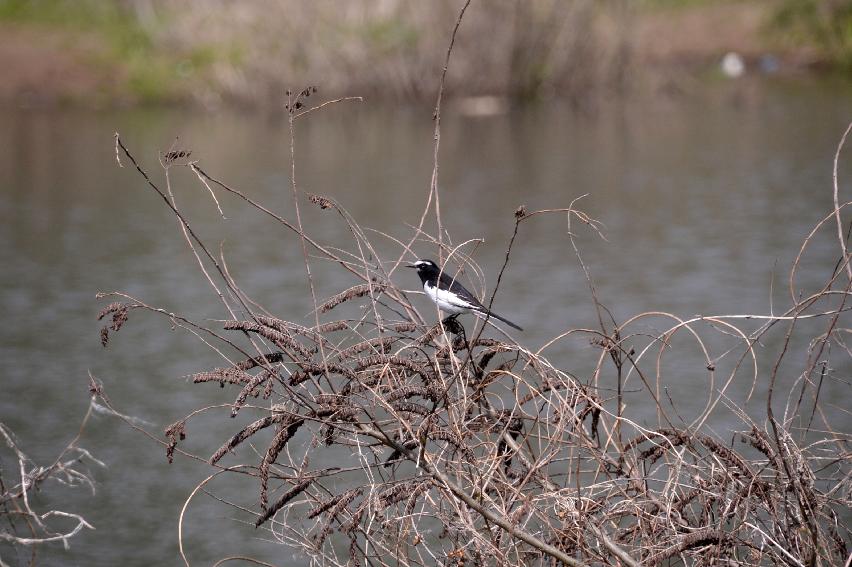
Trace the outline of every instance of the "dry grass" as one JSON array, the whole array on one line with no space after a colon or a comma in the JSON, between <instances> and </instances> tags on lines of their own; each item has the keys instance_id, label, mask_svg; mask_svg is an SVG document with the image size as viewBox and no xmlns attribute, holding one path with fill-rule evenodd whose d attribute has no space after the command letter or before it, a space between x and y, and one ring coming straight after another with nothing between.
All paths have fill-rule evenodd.
<instances>
[{"instance_id":1,"label":"dry grass","mask_svg":"<svg viewBox=\"0 0 852 567\"><path fill-rule=\"evenodd\" d=\"M781 313L708 316L686 319L665 313L641 313L623 322L614 321L599 301L575 236L583 229L598 234L599 224L576 207L516 213L514 234L543 215L562 215L600 317L599 329L567 329L536 351L499 329L494 339L480 323L472 328L427 324L433 314L420 315L394 277L414 244L433 246L439 259L483 273L462 247L451 246L441 226L437 150L440 139L440 93L436 110L436 151L432 185L420 224L390 258L378 253L368 233L332 199L311 197L300 191L295 172L296 125L312 110L303 92L288 94L294 219L283 218L210 174L198 162L163 161L164 180L155 182L116 135L119 162L130 162L177 217L181 233L230 321L210 327L120 293L104 294L117 301L104 310L119 327L130 309L149 311L202 338L223 357L222 367L195 373L194 382L215 382L230 390L228 406L197 408L167 429L167 451L206 461L215 471L192 492L183 509L221 473L256 477L259 508L244 512L274 540L298 549L316 565L547 565L560 564L817 565L842 564L849 556L850 457L849 432L832 426L822 409L821 388L825 380L844 380L831 369L850 368L844 321L852 281L843 230L839 235L842 256L819 291L802 295L794 284L799 260L790 268L790 302ZM189 166L209 189L231 193L287 229L303 252L306 284L315 308L311 327L264 315L197 234L172 196L169 170ZM709 387L703 411L690 420L683 419L664 388L678 377L667 375L662 360L680 357L682 338L703 353ZM247 420L209 456L186 453L180 443L188 423L201 412ZM302 226L300 207L317 206L337 215L353 235L349 251L327 246ZM576 377L550 363L545 351L578 334L593 344L594 371ZM342 280L356 278L359 283L326 300L317 297L311 271L318 258L339 266ZM748 415L730 394L731 383L744 379L767 385L764 416ZM782 346L767 366L754 347L774 329L783 330ZM324 321L343 301L357 296L366 304L355 319ZM734 434L714 432L707 420L724 409L740 422ZM823 327L799 353L792 339L807 319ZM813 230L837 230L845 204L839 203ZM656 407L658 423L647 427L632 412L638 407ZM780 374L798 376L784 401L775 387ZM502 272L513 257L513 238L487 304L497 295ZM646 319L670 321L663 332L648 336ZM436 219L437 234L424 231L427 216ZM806 253L813 234L804 241L800 255ZM633 403L623 402L629 383Z\"/></svg>"},{"instance_id":2,"label":"dry grass","mask_svg":"<svg viewBox=\"0 0 852 567\"><path fill-rule=\"evenodd\" d=\"M181 0L143 2L150 8L139 13L138 21L157 50L185 55L195 75L179 79L197 86L190 94L203 104L214 106L224 100L280 107L280 98L287 85L321 83L326 94L358 93L386 98L423 100L432 97L442 68L444 47L463 1L446 0L424 3L393 0L380 2L358 0L342 3L326 0L311 2L264 0L249 3L215 2L214 6ZM523 99L553 94L586 100L594 93L621 87L626 79L632 38L628 5L621 0L614 2L536 0L492 2L481 5L465 19L465 34L458 44L448 91L468 95L506 95ZM198 53L205 54L203 64L191 65Z\"/></svg>"},{"instance_id":3,"label":"dry grass","mask_svg":"<svg viewBox=\"0 0 852 567\"><path fill-rule=\"evenodd\" d=\"M5 454L0 453L0 519L4 525L0 533L0 542L5 542L17 549L17 553L5 553L7 562L13 557L21 564L35 564L38 546L54 542L61 542L67 551L72 539L85 529L95 529L81 515L57 509L43 510L44 504L36 494L52 482L64 490L83 486L95 493L95 481L86 467L86 462L106 466L78 444L93 410L104 409L96 403L97 393L92 381L92 400L76 434L50 464L40 465L27 456L14 434L7 426L0 422L0 437L12 458L7 460ZM29 558L25 559L23 550L29 550ZM5 468L7 463L14 463L13 467Z\"/></svg>"}]
</instances>

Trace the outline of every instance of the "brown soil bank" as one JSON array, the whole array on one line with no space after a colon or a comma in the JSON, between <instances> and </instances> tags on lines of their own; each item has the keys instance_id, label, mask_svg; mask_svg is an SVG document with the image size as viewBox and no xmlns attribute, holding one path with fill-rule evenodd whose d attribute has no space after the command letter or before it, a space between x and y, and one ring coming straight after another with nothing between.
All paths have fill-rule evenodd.
<instances>
[{"instance_id":1,"label":"brown soil bank","mask_svg":"<svg viewBox=\"0 0 852 567\"><path fill-rule=\"evenodd\" d=\"M0 85L0 102L20 106L72 103L96 106L139 103L194 102L211 108L228 101L257 106L279 105L285 88L319 83L326 94L358 94L405 100L433 95L460 3L456 2L304 2L261 0L250 3L197 3L182 1L126 0L121 23L133 33L111 33L95 26L77 26L10 18L0 23L0 63L5 73ZM717 68L725 52L741 54L747 70L759 67L751 64L771 54L772 69L784 72L801 69L815 60L809 49L773 50L765 32L774 4L769 2L700 3L681 8L631 7L631 3L554 2L534 1L471 4L458 35L448 82L449 93L462 96L495 95L523 99L557 96L579 99L616 91L659 88L674 80Z\"/></svg>"}]
</instances>

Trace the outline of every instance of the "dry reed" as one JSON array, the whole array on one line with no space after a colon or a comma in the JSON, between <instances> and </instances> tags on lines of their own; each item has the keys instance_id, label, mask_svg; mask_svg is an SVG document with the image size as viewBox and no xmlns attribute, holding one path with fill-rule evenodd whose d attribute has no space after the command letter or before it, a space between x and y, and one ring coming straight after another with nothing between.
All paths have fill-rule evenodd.
<instances>
[{"instance_id":1,"label":"dry reed","mask_svg":"<svg viewBox=\"0 0 852 567\"><path fill-rule=\"evenodd\" d=\"M381 256L357 222L332 200L315 201L340 214L362 256L345 255L302 228L298 207L308 198L293 185L296 222L280 217L191 163L199 178L235 195L286 228L303 248L306 282L313 299L313 327L256 313L178 208L165 197L212 287L230 320L211 328L169 313L169 320L214 342L228 365L193 375L194 382L214 381L232 389L232 417L241 408L256 415L213 452L210 465L257 480L259 507L251 521L271 538L300 550L313 564L426 565L755 564L812 566L844 563L849 556L849 495L852 485L849 432L833 426L821 410L820 385L832 368L850 367L840 317L850 309L847 249L821 290L809 296L797 294L793 283L799 261L790 269L791 303L777 315L741 314L684 319L666 313L641 313L621 323L612 319L598 298L570 225L577 222L598 233L600 224L575 207L515 214L515 229L544 215L562 215L569 221L569 240L586 275L600 320L599 329L566 329L537 351L511 338L483 337L486 326L427 325L391 276L417 238L435 244L438 254L480 271L472 259L419 227L394 259ZM673 336L687 335L704 357L710 388L704 411L690 422L679 416L677 406L662 396L668 377L659 360L679 356ZM577 334L588 338L594 371L576 377L551 363L544 351ZM316 299L311 264L314 255L340 266L341 281L354 277L360 282L323 302ZM743 377L768 384L765 416L748 415L730 395L730 383ZM791 367L796 354L803 365L796 390L778 415L773 393L782 357ZM754 348L772 329L786 326L784 345L767 366ZM353 298L365 298L358 320L321 322L320 316ZM793 353L790 339L803 319L824 323L820 333L808 339L805 352ZM303 92L289 95L292 161L296 121L309 110ZM169 457L179 449L183 426L190 417L222 408L199 408L167 431ZM707 420L725 409L739 422L738 430L719 435ZM126 312L124 304L161 314L165 312L123 295L124 302L108 305L101 315ZM436 159L432 188L422 218L431 212L440 220ZM117 137L115 142L152 189L165 196ZM640 406L656 408L657 425L647 425L632 413ZM263 406L245 405L262 384L271 402ZM669 327L649 337L645 320L669 320ZM839 204L813 230L827 229L846 205ZM642 402L624 401L627 383L637 383ZM220 464L232 451L247 462L225 469ZM267 443L265 451L241 450L248 440ZM266 442L257 434L274 424L277 430ZM337 466L317 469L324 453ZM808 402L812 421L800 419ZM605 381L618 386L613 393L602 386ZM269 494L284 491L271 506ZM511 262L513 237L504 261Z\"/></svg>"},{"instance_id":2,"label":"dry reed","mask_svg":"<svg viewBox=\"0 0 852 567\"><path fill-rule=\"evenodd\" d=\"M235 388L232 415L263 389L272 402L257 418L237 430L208 460L214 466L270 425L278 427L256 466L261 510L253 521L281 542L298 547L320 565L367 558L375 565L419 565L427 556L450 562L515 564L592 563L780 564L811 565L842 562L848 555L848 534L843 523L849 485L848 431L795 427L798 408L788 405L783 416L756 422L727 398L727 386L751 363L755 380L777 371L758 367L753 345L775 325L822 317L831 327L811 341L803 359L841 338L836 318L846 311L845 262L833 272L822 294L794 301L784 314L707 317L685 321L669 315L674 325L654 338L631 330L640 320L660 314L641 314L627 322L565 333L587 333L600 356L592 376L581 380L553 366L543 354L512 340L466 334L465 329L423 325L415 313L409 321L394 320L392 313L412 312L404 291L388 279L380 285L370 279L388 263L379 258L358 267L312 239L313 249L365 281L317 305L317 314L333 311L348 298L371 298L361 311L372 324L369 332L346 321L317 322L314 328L262 315L221 323L221 330L245 333L236 363L192 375L193 382L214 382ZM737 359L729 377L707 401L707 411L690 424L675 416L659 397L660 366L644 364L680 330L687 331L707 354L707 373L717 373L726 357ZM638 377L660 416L659 427L641 427L620 402L616 406L595 386L609 374L622 385L629 376ZM732 407L742 424L732 443L702 425L720 404ZM305 468L305 463L340 448L352 451L350 461L338 470ZM740 346L714 353L699 327L710 320L710 332L739 336ZM184 421L167 431L169 459L180 444ZM312 503L300 520L275 521L281 513L306 503ZM820 416L817 377L801 381ZM755 330L734 327L735 323L762 317L766 324ZM101 314L119 314L119 329L126 307L115 302ZM430 536L423 526L437 521L444 529L441 537ZM362 470L361 480L354 481L342 471ZM574 208L559 213L589 220ZM284 487L283 493L270 505L269 493ZM538 212L516 217L518 225L536 216ZM349 543L342 557L337 537ZM292 444L298 433L309 441ZM241 343L233 337L225 347Z\"/></svg>"},{"instance_id":3,"label":"dry reed","mask_svg":"<svg viewBox=\"0 0 852 567\"><path fill-rule=\"evenodd\" d=\"M78 444L93 411L104 409L95 402L101 394L93 378L91 384L92 395L88 409L76 434L65 446L51 463L39 465L25 454L13 432L0 421L0 437L12 458L6 459L7 455L0 453L0 515L4 528L0 533L0 541L15 548L31 550L27 564L36 564L38 547L60 541L67 551L70 546L70 541L84 529L95 529L82 515L57 509L44 510L45 504L43 495L36 497L39 492L52 489L47 486L52 481L63 490L71 490L79 486L87 487L95 495L96 486L92 473L84 466L88 463L106 466ZM24 565L23 554L4 553L7 557L17 555ZM120 312L121 308L112 305L108 312ZM7 469L5 463L15 464Z\"/></svg>"}]
</instances>

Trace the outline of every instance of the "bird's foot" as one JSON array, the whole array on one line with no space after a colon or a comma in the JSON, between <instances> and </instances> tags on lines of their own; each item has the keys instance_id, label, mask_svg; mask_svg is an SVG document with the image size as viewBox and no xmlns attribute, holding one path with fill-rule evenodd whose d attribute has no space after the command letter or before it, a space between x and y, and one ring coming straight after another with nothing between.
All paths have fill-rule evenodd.
<instances>
[{"instance_id":1,"label":"bird's foot","mask_svg":"<svg viewBox=\"0 0 852 567\"><path fill-rule=\"evenodd\" d=\"M447 331L455 335L458 335L464 333L464 329L462 325L457 321L458 314L446 317L442 322Z\"/></svg>"}]
</instances>

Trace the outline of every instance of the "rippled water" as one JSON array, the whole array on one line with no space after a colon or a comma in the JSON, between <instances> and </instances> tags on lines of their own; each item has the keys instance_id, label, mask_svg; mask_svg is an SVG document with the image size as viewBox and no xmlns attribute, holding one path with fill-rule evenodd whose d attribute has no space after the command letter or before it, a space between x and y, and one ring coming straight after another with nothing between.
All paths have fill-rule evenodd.
<instances>
[{"instance_id":1,"label":"rippled water","mask_svg":"<svg viewBox=\"0 0 852 567\"><path fill-rule=\"evenodd\" d=\"M831 207L831 168L836 144L852 114L852 92L846 86L810 84L722 85L695 99L607 105L579 114L559 105L545 104L492 117L467 117L448 107L444 116L440 176L443 221L455 243L483 238L475 255L492 287L513 227L513 210L563 207L587 193L578 204L605 225L606 242L581 225L574 228L582 255L594 278L599 297L619 320L647 311L666 311L686 318L697 314L768 313L788 306L787 273L802 240ZM99 345L96 291L123 290L153 305L205 320L226 317L196 266L169 211L132 170L117 167L111 135L117 130L143 164L157 174L157 151L168 149L176 135L206 170L290 218L287 127L283 117L237 113L197 114L182 110L137 110L117 112L7 112L0 114L0 308L1 420L15 430L31 455L44 461L73 436L88 400L88 370L99 378L120 410L148 422L156 433L198 405L230 402L232 395L214 386L189 384L183 376L219 362L196 338L170 329L167 319L134 313L106 351ZM405 237L420 218L431 174L432 128L430 108L388 108L370 102L336 107L299 124L297 134L298 181L305 190L334 197L363 225L396 237ZM205 465L179 460L168 466L163 449L110 417L96 415L82 443L108 466L96 471L97 495L45 488L40 503L79 511L97 527L73 540L67 553L59 545L42 550L46 565L177 564L177 516L185 497L209 472ZM232 198L220 196L228 220L222 222L206 192L185 169L172 174L177 198L215 250L221 239L233 274L270 311L309 322L310 304L297 240ZM584 275L567 238L564 217L551 216L523 224L494 309L528 329L522 339L535 348L564 329L597 325ZM242 552L290 565L290 550L257 540L265 535L232 521L228 509L203 499L189 510L186 545L191 558L202 562ZM708 389L705 370L675 360L667 371L669 391L687 420L703 408ZM797 288L811 290L826 280L839 254L833 231L818 233L801 267ZM560 342L548 352L561 366L585 379L599 352L585 338ZM189 427L188 447L208 456L233 429L232 424L214 420ZM307 208L304 223L325 242L346 243L347 229L334 214ZM352 283L316 260L318 295L325 298ZM243 505L255 506L256 495L223 483L219 488ZM656 333L670 325L660 318L637 322L636 332ZM743 403L752 382L742 378L730 393ZM841 185L850 197L850 159L841 163ZM764 419L765 408L760 400L746 406L757 419ZM414 275L401 272L397 282L416 290ZM654 421L653 411L634 407L636 419ZM835 424L849 432L850 419L838 410ZM846 389L829 383L827 395L845 396ZM395 251L392 241L375 236L384 252ZM434 249L420 242L417 255L435 256ZM4 477L13 477L13 463L2 462Z\"/></svg>"}]
</instances>

